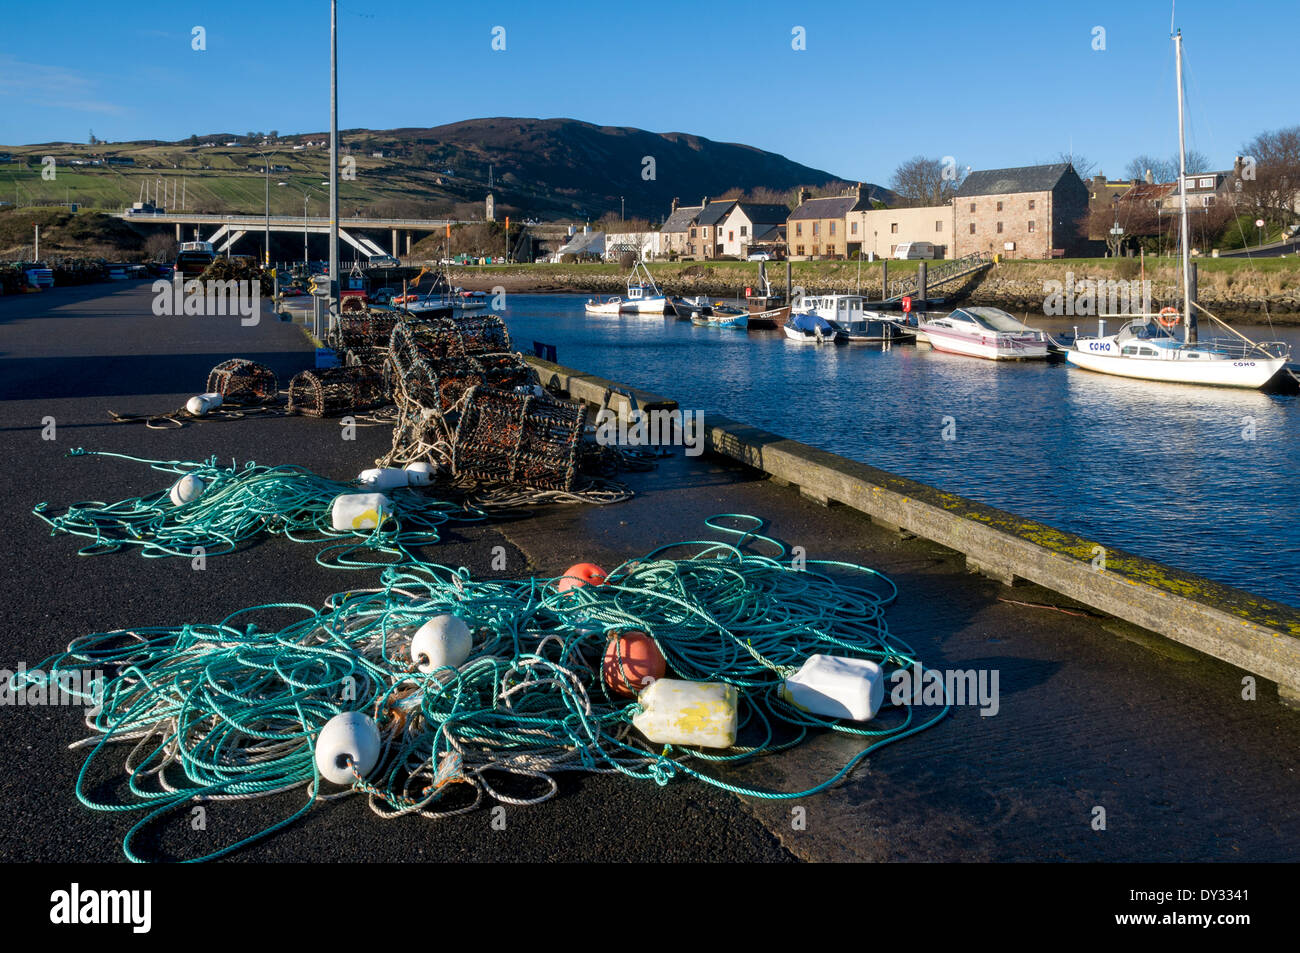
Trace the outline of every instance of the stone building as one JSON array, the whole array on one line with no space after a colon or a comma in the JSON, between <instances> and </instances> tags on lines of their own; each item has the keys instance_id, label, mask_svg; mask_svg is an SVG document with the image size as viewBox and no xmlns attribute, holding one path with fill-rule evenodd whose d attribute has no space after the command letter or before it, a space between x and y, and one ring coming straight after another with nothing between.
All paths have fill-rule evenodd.
<instances>
[{"instance_id":1,"label":"stone building","mask_svg":"<svg viewBox=\"0 0 1300 953\"><path fill-rule=\"evenodd\" d=\"M789 216L786 222L786 239L790 259L843 258L848 254L850 214L871 207L869 198L863 194L863 183L858 183L854 189L841 196L811 198L807 189L800 192L800 204Z\"/></svg>"},{"instance_id":2,"label":"stone building","mask_svg":"<svg viewBox=\"0 0 1300 953\"><path fill-rule=\"evenodd\" d=\"M1055 164L971 172L957 192L954 201L954 257L979 252L998 254L1006 258L1042 259L1085 255L1091 246L1079 228L1088 214L1089 190L1070 163Z\"/></svg>"}]
</instances>

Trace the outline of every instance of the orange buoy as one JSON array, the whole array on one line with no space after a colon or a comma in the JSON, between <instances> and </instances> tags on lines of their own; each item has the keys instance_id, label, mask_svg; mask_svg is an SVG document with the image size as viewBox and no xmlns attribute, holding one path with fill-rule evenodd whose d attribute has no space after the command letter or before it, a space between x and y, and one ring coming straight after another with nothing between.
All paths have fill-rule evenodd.
<instances>
[{"instance_id":1,"label":"orange buoy","mask_svg":"<svg viewBox=\"0 0 1300 953\"><path fill-rule=\"evenodd\" d=\"M558 582L557 589L561 593L587 585L602 585L608 576L603 569L592 563L579 563L569 568Z\"/></svg>"},{"instance_id":2,"label":"orange buoy","mask_svg":"<svg viewBox=\"0 0 1300 953\"><path fill-rule=\"evenodd\" d=\"M657 644L646 632L639 630L614 630L611 634L603 658L603 677L606 685L613 694L626 697L635 697L642 688L665 676L667 663Z\"/></svg>"}]
</instances>

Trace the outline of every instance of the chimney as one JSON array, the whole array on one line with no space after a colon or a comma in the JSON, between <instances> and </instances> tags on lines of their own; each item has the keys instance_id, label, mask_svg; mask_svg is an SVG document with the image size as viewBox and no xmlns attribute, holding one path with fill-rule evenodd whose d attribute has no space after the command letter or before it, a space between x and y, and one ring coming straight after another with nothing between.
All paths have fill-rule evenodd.
<instances>
[{"instance_id":1,"label":"chimney","mask_svg":"<svg viewBox=\"0 0 1300 953\"><path fill-rule=\"evenodd\" d=\"M675 212L679 206L679 197L673 197L671 204L671 211Z\"/></svg>"},{"instance_id":2,"label":"chimney","mask_svg":"<svg viewBox=\"0 0 1300 953\"><path fill-rule=\"evenodd\" d=\"M799 190L799 204L805 204L811 197L811 191L806 187Z\"/></svg>"},{"instance_id":3,"label":"chimney","mask_svg":"<svg viewBox=\"0 0 1300 953\"><path fill-rule=\"evenodd\" d=\"M1151 169L1147 169L1144 177L1144 181L1148 184L1154 184L1154 178L1153 173Z\"/></svg>"},{"instance_id":4,"label":"chimney","mask_svg":"<svg viewBox=\"0 0 1300 953\"><path fill-rule=\"evenodd\" d=\"M1244 157L1239 155L1234 158L1233 171L1233 177L1237 179L1241 178L1243 163L1244 165Z\"/></svg>"},{"instance_id":5,"label":"chimney","mask_svg":"<svg viewBox=\"0 0 1300 953\"><path fill-rule=\"evenodd\" d=\"M702 200L701 207L702 209L707 207L710 203L710 200L708 196L704 196Z\"/></svg>"},{"instance_id":6,"label":"chimney","mask_svg":"<svg viewBox=\"0 0 1300 953\"><path fill-rule=\"evenodd\" d=\"M857 182L855 189L855 194L858 200L861 201L863 192L863 182Z\"/></svg>"}]
</instances>

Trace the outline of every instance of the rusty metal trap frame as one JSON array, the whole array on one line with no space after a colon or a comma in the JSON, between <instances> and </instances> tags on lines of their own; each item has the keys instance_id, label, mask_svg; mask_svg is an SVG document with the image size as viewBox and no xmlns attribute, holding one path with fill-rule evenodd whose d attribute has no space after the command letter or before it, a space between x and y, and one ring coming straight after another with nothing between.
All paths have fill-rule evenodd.
<instances>
[{"instance_id":1,"label":"rusty metal trap frame","mask_svg":"<svg viewBox=\"0 0 1300 953\"><path fill-rule=\"evenodd\" d=\"M579 405L557 400L545 394L523 393L475 384L466 393L451 447L451 470L457 478L516 484L541 489L569 491L573 489L577 473L578 449L584 422L584 411Z\"/></svg>"},{"instance_id":2,"label":"rusty metal trap frame","mask_svg":"<svg viewBox=\"0 0 1300 953\"><path fill-rule=\"evenodd\" d=\"M279 394L277 378L273 371L263 365L247 359L235 358L220 363L211 370L207 379L206 392L222 394L223 404L242 406L257 406L277 403Z\"/></svg>"},{"instance_id":3,"label":"rusty metal trap frame","mask_svg":"<svg viewBox=\"0 0 1300 953\"><path fill-rule=\"evenodd\" d=\"M373 367L362 365L354 365L302 371L292 379L289 389L289 412L318 417L324 417L373 409L388 403L381 371Z\"/></svg>"}]
</instances>

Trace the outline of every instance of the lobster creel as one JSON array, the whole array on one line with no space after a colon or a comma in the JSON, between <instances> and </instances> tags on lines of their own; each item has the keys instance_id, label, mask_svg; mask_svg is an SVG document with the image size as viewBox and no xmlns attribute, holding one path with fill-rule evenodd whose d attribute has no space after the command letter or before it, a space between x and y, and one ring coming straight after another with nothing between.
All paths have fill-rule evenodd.
<instances>
[{"instance_id":1,"label":"lobster creel","mask_svg":"<svg viewBox=\"0 0 1300 953\"><path fill-rule=\"evenodd\" d=\"M577 470L577 454L584 418L581 406L544 395L539 396L475 384L468 391L452 445L452 468L454 475L483 481L511 483L535 488L568 491L573 488Z\"/></svg>"},{"instance_id":2,"label":"lobster creel","mask_svg":"<svg viewBox=\"0 0 1300 953\"><path fill-rule=\"evenodd\" d=\"M278 381L273 371L263 365L247 359L238 358L225 361L215 366L208 375L206 393L220 393L223 405L257 406L275 403L278 399Z\"/></svg>"},{"instance_id":3,"label":"lobster creel","mask_svg":"<svg viewBox=\"0 0 1300 953\"><path fill-rule=\"evenodd\" d=\"M355 365L302 371L292 379L289 389L289 412L318 417L328 417L350 412L370 410L388 403L381 371L366 365Z\"/></svg>"}]
</instances>

